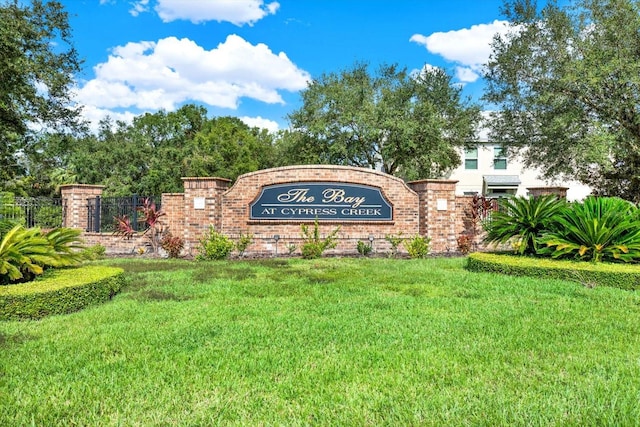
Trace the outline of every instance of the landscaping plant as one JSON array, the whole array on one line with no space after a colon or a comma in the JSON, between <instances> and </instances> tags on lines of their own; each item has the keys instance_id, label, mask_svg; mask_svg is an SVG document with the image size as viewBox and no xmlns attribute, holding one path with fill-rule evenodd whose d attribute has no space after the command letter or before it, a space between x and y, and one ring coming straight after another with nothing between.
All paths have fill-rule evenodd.
<instances>
[{"instance_id":1,"label":"landscaping plant","mask_svg":"<svg viewBox=\"0 0 640 427\"><path fill-rule=\"evenodd\" d=\"M49 267L61 267L75 265L82 260L81 243L78 231L65 228L54 229L44 235L39 228L32 228L26 229L20 225L16 225L1 237L0 244L0 284L6 284L29 281Z\"/></svg>"},{"instance_id":2,"label":"landscaping plant","mask_svg":"<svg viewBox=\"0 0 640 427\"><path fill-rule=\"evenodd\" d=\"M144 223L146 226L142 234L148 237L150 249L153 253L157 253L161 244L164 228L160 218L166 214L156 207L158 206L149 198L145 198L142 205L137 208L141 215L139 221ZM114 217L116 223L114 234L119 235L128 240L135 236L137 232L131 221L126 215Z\"/></svg>"},{"instance_id":3,"label":"landscaping plant","mask_svg":"<svg viewBox=\"0 0 640 427\"><path fill-rule=\"evenodd\" d=\"M559 226L553 231L548 232L542 239L547 248L544 252L555 258L574 258L593 261L623 261L628 262L640 259L640 212L636 206L629 202L618 198L598 197L591 196L579 203L574 203L562 209L556 219Z\"/></svg>"},{"instance_id":4,"label":"landscaping plant","mask_svg":"<svg viewBox=\"0 0 640 427\"><path fill-rule=\"evenodd\" d=\"M358 241L357 246L357 252L362 256L367 256L372 252L373 248L371 244L363 241Z\"/></svg>"},{"instance_id":5,"label":"landscaping plant","mask_svg":"<svg viewBox=\"0 0 640 427\"><path fill-rule=\"evenodd\" d=\"M181 252L184 247L184 240L179 236L173 236L170 232L166 232L162 238L160 244L162 248L166 251L169 258L179 258Z\"/></svg>"},{"instance_id":6,"label":"landscaping plant","mask_svg":"<svg viewBox=\"0 0 640 427\"><path fill-rule=\"evenodd\" d=\"M246 250L253 242L253 235L251 234L246 234L240 233L238 240L235 244L235 249L237 250L240 257L243 257Z\"/></svg>"},{"instance_id":7,"label":"landscaping plant","mask_svg":"<svg viewBox=\"0 0 640 427\"><path fill-rule=\"evenodd\" d=\"M466 210L467 216L465 220L466 231L463 237L467 237L469 248L461 247L461 253L467 253L477 244L476 239L480 227L484 221L488 219L493 212L497 210L497 200L485 197L487 196L475 194L471 200Z\"/></svg>"},{"instance_id":8,"label":"landscaping plant","mask_svg":"<svg viewBox=\"0 0 640 427\"><path fill-rule=\"evenodd\" d=\"M301 248L303 258L308 259L313 259L320 258L327 249L334 249L337 245L337 234L340 230L340 226L334 229L327 237L323 238L320 235L319 224L317 218L314 222L313 230L309 230L309 226L306 224L302 224L301 227L303 242Z\"/></svg>"},{"instance_id":9,"label":"landscaping plant","mask_svg":"<svg viewBox=\"0 0 640 427\"><path fill-rule=\"evenodd\" d=\"M504 244L513 241L515 252L522 255L532 255L537 253L542 246L540 240L543 234L556 231L558 226L557 218L559 213L566 207L566 201L558 199L554 194L527 198L520 197L506 198L499 200L499 209L491 214L491 219L483 224L487 233L484 240L489 243L496 244Z\"/></svg>"},{"instance_id":10,"label":"landscaping plant","mask_svg":"<svg viewBox=\"0 0 640 427\"><path fill-rule=\"evenodd\" d=\"M429 237L419 236L415 236L411 238L404 241L404 245L408 253L411 258L426 258L429 252L430 248L430 243L431 239Z\"/></svg>"},{"instance_id":11,"label":"landscaping plant","mask_svg":"<svg viewBox=\"0 0 640 427\"><path fill-rule=\"evenodd\" d=\"M471 250L472 244L472 240L470 236L466 235L462 235L457 238L457 245L459 252L463 254L464 255L468 254Z\"/></svg>"},{"instance_id":12,"label":"landscaping plant","mask_svg":"<svg viewBox=\"0 0 640 427\"><path fill-rule=\"evenodd\" d=\"M234 244L230 239L216 231L213 226L210 226L208 232L201 237L199 241L198 253L195 259L200 261L207 260L219 260L226 259L230 254L234 248Z\"/></svg>"},{"instance_id":13,"label":"landscaping plant","mask_svg":"<svg viewBox=\"0 0 640 427\"><path fill-rule=\"evenodd\" d=\"M55 228L44 234L54 254L54 261L50 266L57 267L64 267L76 265L86 258L83 251L85 247L81 238L81 230L62 227L59 228Z\"/></svg>"},{"instance_id":14,"label":"landscaping plant","mask_svg":"<svg viewBox=\"0 0 640 427\"><path fill-rule=\"evenodd\" d=\"M402 232L401 232L397 235L387 235L386 234L385 239L391 246L391 250L389 254L389 257L395 258L398 254L398 250L399 246L404 240L402 236Z\"/></svg>"}]
</instances>

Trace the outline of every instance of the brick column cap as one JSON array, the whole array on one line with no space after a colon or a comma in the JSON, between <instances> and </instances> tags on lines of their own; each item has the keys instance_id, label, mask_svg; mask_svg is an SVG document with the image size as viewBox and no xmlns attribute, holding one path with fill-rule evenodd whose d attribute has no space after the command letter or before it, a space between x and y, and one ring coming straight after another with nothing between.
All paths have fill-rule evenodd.
<instances>
[{"instance_id":1,"label":"brick column cap","mask_svg":"<svg viewBox=\"0 0 640 427\"><path fill-rule=\"evenodd\" d=\"M569 188L570 187L558 186L540 186L538 187L527 187L527 190L568 190Z\"/></svg>"},{"instance_id":2,"label":"brick column cap","mask_svg":"<svg viewBox=\"0 0 640 427\"><path fill-rule=\"evenodd\" d=\"M220 177L182 177L181 179L184 181L217 181L230 182L233 180L229 179Z\"/></svg>"},{"instance_id":3,"label":"brick column cap","mask_svg":"<svg viewBox=\"0 0 640 427\"><path fill-rule=\"evenodd\" d=\"M61 189L82 188L88 189L90 188L99 189L103 189L107 186L102 185L82 184L65 184L60 186Z\"/></svg>"},{"instance_id":4,"label":"brick column cap","mask_svg":"<svg viewBox=\"0 0 640 427\"><path fill-rule=\"evenodd\" d=\"M451 184L455 184L459 182L458 180L433 179L420 179L422 180L417 180L411 181L406 184L410 185L413 185L426 183L430 183Z\"/></svg>"}]
</instances>

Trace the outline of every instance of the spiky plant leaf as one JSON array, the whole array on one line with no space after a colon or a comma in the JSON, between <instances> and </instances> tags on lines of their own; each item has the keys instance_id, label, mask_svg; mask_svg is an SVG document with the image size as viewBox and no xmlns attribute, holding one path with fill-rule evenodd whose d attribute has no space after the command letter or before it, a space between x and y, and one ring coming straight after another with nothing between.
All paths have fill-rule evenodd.
<instances>
[{"instance_id":1,"label":"spiky plant leaf","mask_svg":"<svg viewBox=\"0 0 640 427\"><path fill-rule=\"evenodd\" d=\"M541 241L548 247L543 252L550 253L553 258L566 258L571 257L595 261L616 260L628 262L640 259L640 214L637 207L629 202L618 198L596 197L589 197L580 203L574 203L559 216L558 221L560 226L557 230L547 233Z\"/></svg>"},{"instance_id":2,"label":"spiky plant leaf","mask_svg":"<svg viewBox=\"0 0 640 427\"><path fill-rule=\"evenodd\" d=\"M491 214L491 218L483 224L487 233L484 242L503 244L515 240L517 252L521 254L536 254L539 249L539 239L544 233L555 229L557 214L565 208L566 202L552 195L527 198L517 197L499 200L499 210Z\"/></svg>"}]
</instances>

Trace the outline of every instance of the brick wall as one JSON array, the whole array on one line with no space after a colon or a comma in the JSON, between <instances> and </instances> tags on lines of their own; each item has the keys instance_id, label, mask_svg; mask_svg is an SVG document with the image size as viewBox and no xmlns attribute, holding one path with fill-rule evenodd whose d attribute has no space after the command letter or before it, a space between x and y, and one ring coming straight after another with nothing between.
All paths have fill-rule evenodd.
<instances>
[{"instance_id":1,"label":"brick wall","mask_svg":"<svg viewBox=\"0 0 640 427\"><path fill-rule=\"evenodd\" d=\"M86 231L88 225L87 218L87 199L101 196L104 186L96 185L74 184L61 186L61 197L67 210L64 220L64 226L71 228L78 228Z\"/></svg>"},{"instance_id":2,"label":"brick wall","mask_svg":"<svg viewBox=\"0 0 640 427\"><path fill-rule=\"evenodd\" d=\"M199 239L208 229L211 224L216 230L220 231L221 227L221 217L222 195L228 188L230 180L222 178L212 177L206 178L183 178L184 189L183 208L184 223L183 224L183 237L185 241L185 249L188 253L192 253L197 245Z\"/></svg>"},{"instance_id":3,"label":"brick wall","mask_svg":"<svg viewBox=\"0 0 640 427\"><path fill-rule=\"evenodd\" d=\"M309 165L284 167L259 171L241 176L236 182L222 197L221 226L218 230L234 239L241 234L253 233L255 243L248 250L260 254L275 254L276 248L275 234L281 237L277 244L279 253L286 251L286 245L293 244L299 248L301 243L301 222L311 223L314 221L250 220L249 204L258 197L263 186L277 184L294 183L300 181L310 181L360 184L379 188L384 196L393 206L393 221L389 222L374 221L342 222L320 221L320 228L323 235L327 235L340 224L338 247L332 253L355 253L358 240L368 241L371 235L374 239L374 249L383 252L388 250L388 244L384 239L385 235L402 233L406 236L419 234L419 218L417 210L418 196L401 179L373 170L349 167L324 165Z\"/></svg>"},{"instance_id":4,"label":"brick wall","mask_svg":"<svg viewBox=\"0 0 640 427\"><path fill-rule=\"evenodd\" d=\"M545 195L550 195L552 194L562 198L566 199L567 195L568 187L563 187L557 186L555 187L528 187L529 194L531 197L535 197Z\"/></svg>"},{"instance_id":5,"label":"brick wall","mask_svg":"<svg viewBox=\"0 0 640 427\"><path fill-rule=\"evenodd\" d=\"M393 207L393 221L363 221L343 222L321 221L321 232L324 237L340 225L338 248L329 253L340 254L355 254L358 241L373 242L374 252L388 253L390 246L384 236L401 234L405 237L420 235L430 237L432 253L457 252L457 237L470 232L469 207L472 196L455 196L456 181L438 180L420 180L406 184L401 179L370 169L325 165L304 165L263 170L243 175L229 189L230 181L223 178L183 178L185 193L163 194L161 204L166 216L162 218L165 227L185 240L185 254L195 255L199 239L211 225L218 231L235 240L241 233L254 235L254 243L248 248L247 255L271 255L288 253L287 245L296 245L298 254L302 243L300 224L306 221L250 220L250 203L257 198L264 186L305 181L348 183L377 187ZM137 236L129 241L108 233L87 233L87 199L102 195L102 186L73 184L61 187L66 206L65 226L84 230L83 238L88 245L99 243L105 246L108 254L130 254L145 246L146 236ZM562 193L562 188L534 188L531 194ZM486 249L480 244L482 235L479 227L475 249ZM274 235L280 236L277 243Z\"/></svg>"},{"instance_id":6,"label":"brick wall","mask_svg":"<svg viewBox=\"0 0 640 427\"><path fill-rule=\"evenodd\" d=\"M420 235L431 237L431 252L442 253L453 252L457 250L457 238L459 234L455 189L457 181L441 180L429 180L414 181L407 184L419 195L419 204L417 208L420 218Z\"/></svg>"},{"instance_id":7,"label":"brick wall","mask_svg":"<svg viewBox=\"0 0 640 427\"><path fill-rule=\"evenodd\" d=\"M165 216L161 218L166 230L169 230L174 235L184 238L185 224L184 209L184 200L185 196L184 193L163 193L161 201L161 208L164 213L165 211Z\"/></svg>"}]
</instances>

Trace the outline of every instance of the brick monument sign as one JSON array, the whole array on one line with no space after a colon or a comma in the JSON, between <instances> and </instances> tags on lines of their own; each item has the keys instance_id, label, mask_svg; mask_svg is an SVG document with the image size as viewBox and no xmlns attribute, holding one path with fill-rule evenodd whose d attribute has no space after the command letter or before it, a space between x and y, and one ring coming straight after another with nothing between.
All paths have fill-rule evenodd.
<instances>
[{"instance_id":1,"label":"brick monument sign","mask_svg":"<svg viewBox=\"0 0 640 427\"><path fill-rule=\"evenodd\" d=\"M184 193L163 194L161 204L166 216L162 219L172 233L185 239L185 253L195 255L200 239L212 225L215 230L233 239L249 234L253 236L254 243L245 252L250 255L264 256L286 253L287 249L295 246L299 249L302 243L301 224L312 224L315 220L319 221L321 234L325 236L339 226L338 245L332 252L336 254L355 254L358 241L373 242L374 252L388 252L390 245L384 238L389 235L406 237L425 236L431 238L431 249L433 253L456 251L456 239L463 231L463 213L460 198L455 195L456 181L438 180L423 180L406 183L401 179L372 169L329 165L301 165L262 170L239 176L233 185L227 179L212 177L183 178ZM123 253L130 251L131 243L125 242L109 233L96 233L86 228L86 201L101 196L102 186L71 185L62 187L62 196L69 211L65 226L85 229L84 238L88 244L100 243L106 246L108 253Z\"/></svg>"}]
</instances>

